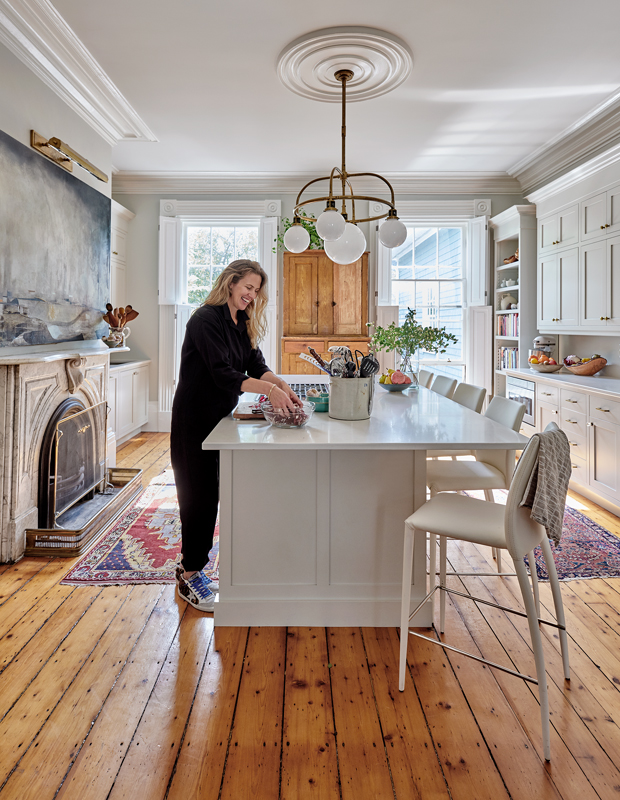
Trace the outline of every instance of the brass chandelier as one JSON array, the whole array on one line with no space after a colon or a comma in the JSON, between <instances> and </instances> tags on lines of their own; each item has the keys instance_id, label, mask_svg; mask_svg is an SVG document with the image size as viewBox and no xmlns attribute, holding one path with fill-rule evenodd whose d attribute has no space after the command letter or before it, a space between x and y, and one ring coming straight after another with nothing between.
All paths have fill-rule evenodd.
<instances>
[{"instance_id":1,"label":"brass chandelier","mask_svg":"<svg viewBox=\"0 0 620 800\"><path fill-rule=\"evenodd\" d=\"M339 69L333 76L342 84L341 168L334 167L329 176L313 179L303 186L296 199L293 224L284 234L284 245L289 252L300 253L307 249L310 241L310 235L302 225L302 220L315 222L313 217L303 216L300 212L303 206L313 203L326 203L325 209L316 220L315 227L318 234L323 240L326 254L334 262L340 264L351 264L358 260L366 249L366 239L357 224L385 219L378 231L380 241L388 248L398 247L406 240L407 228L398 218L394 200L394 191L389 181L380 175L372 172L348 173L346 169L346 83L355 76L351 69ZM389 190L390 199L355 194L350 178L373 177L383 182ZM389 207L385 213L360 219L356 218L355 201L365 201L381 203ZM304 193L311 185L323 181L329 181L329 192L328 196L303 198ZM342 209L337 211L337 202ZM352 213L349 219L348 207Z\"/></svg>"}]
</instances>

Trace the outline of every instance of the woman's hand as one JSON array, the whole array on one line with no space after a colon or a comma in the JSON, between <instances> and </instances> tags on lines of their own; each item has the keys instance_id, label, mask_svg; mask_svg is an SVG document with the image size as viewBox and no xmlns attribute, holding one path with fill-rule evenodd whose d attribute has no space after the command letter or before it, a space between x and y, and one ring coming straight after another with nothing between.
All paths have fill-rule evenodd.
<instances>
[{"instance_id":1,"label":"woman's hand","mask_svg":"<svg viewBox=\"0 0 620 800\"><path fill-rule=\"evenodd\" d=\"M274 409L283 409L294 410L296 406L301 406L302 403L298 396L294 393L287 383L282 387L274 385L270 392L269 398L271 404Z\"/></svg>"}]
</instances>

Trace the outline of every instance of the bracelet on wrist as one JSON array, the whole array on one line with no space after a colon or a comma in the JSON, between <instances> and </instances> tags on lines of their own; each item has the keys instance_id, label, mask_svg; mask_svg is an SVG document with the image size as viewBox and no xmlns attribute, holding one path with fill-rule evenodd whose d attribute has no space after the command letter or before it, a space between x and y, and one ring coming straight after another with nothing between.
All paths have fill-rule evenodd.
<instances>
[{"instance_id":1,"label":"bracelet on wrist","mask_svg":"<svg viewBox=\"0 0 620 800\"><path fill-rule=\"evenodd\" d=\"M272 384L267 395L267 401L270 402L270 397L272 392L275 387L275 384Z\"/></svg>"}]
</instances>

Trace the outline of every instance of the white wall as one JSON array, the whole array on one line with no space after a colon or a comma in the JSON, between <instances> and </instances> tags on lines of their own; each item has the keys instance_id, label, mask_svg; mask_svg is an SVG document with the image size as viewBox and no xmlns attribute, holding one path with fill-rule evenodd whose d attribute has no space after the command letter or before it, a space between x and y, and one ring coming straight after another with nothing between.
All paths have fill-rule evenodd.
<instances>
[{"instance_id":1,"label":"white wall","mask_svg":"<svg viewBox=\"0 0 620 800\"><path fill-rule=\"evenodd\" d=\"M26 146L30 146L30 129L35 130L46 138L56 137L64 141L107 174L111 174L112 148L60 98L14 55L4 45L0 44L0 129ZM111 182L103 183L84 170L74 165L73 175L108 197L111 193Z\"/></svg>"}]
</instances>

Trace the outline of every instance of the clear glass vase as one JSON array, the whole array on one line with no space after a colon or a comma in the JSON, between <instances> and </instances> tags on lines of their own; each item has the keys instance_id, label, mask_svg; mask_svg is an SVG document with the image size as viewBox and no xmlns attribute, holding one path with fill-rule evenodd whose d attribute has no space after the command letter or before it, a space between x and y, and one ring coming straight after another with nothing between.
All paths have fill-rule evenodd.
<instances>
[{"instance_id":1,"label":"clear glass vase","mask_svg":"<svg viewBox=\"0 0 620 800\"><path fill-rule=\"evenodd\" d=\"M410 356L401 357L400 370L411 380L411 384L407 387L409 391L416 391L419 387L418 377L419 371L419 363L418 359L413 360L414 359Z\"/></svg>"}]
</instances>

